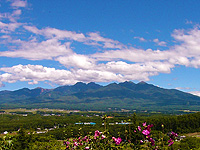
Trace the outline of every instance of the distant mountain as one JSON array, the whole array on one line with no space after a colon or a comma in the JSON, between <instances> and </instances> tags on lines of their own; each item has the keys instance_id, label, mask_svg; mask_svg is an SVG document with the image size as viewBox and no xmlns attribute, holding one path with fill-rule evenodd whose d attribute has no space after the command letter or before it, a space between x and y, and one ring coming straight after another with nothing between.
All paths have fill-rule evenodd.
<instances>
[{"instance_id":1,"label":"distant mountain","mask_svg":"<svg viewBox=\"0 0 200 150\"><path fill-rule=\"evenodd\" d=\"M50 108L75 109L86 110L107 110L108 108L112 110L128 109L131 110L135 109L144 110L163 110L170 109L168 110L183 109L200 109L200 97L174 89L167 89L161 88L145 82L140 82L136 84L130 81L128 81L121 83L112 83L106 86L102 86L97 84L93 82L87 84L85 83L79 82L71 86L67 85L58 87L54 89L49 89L37 88L31 90L27 88L20 89L15 91L0 91L0 107L5 108L21 107L32 108L43 108L41 107Z\"/></svg>"}]
</instances>

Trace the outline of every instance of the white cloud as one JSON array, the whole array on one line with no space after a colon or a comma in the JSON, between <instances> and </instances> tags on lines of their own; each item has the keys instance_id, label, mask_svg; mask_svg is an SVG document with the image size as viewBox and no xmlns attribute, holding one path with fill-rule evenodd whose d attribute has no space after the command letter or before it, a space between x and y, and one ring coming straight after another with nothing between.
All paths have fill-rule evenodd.
<instances>
[{"instance_id":1,"label":"white cloud","mask_svg":"<svg viewBox=\"0 0 200 150\"><path fill-rule=\"evenodd\" d=\"M159 39L154 39L153 42L155 42L157 45L162 46L166 46L167 43L163 41L159 41Z\"/></svg>"},{"instance_id":2,"label":"white cloud","mask_svg":"<svg viewBox=\"0 0 200 150\"><path fill-rule=\"evenodd\" d=\"M189 90L193 88L188 87L177 87L174 89L181 90Z\"/></svg>"},{"instance_id":3,"label":"white cloud","mask_svg":"<svg viewBox=\"0 0 200 150\"><path fill-rule=\"evenodd\" d=\"M176 45L172 47L172 49L176 54L176 56L180 56L185 57L188 59L186 64L188 64L185 66L189 66L193 67L198 68L200 67L200 60L199 62L200 54L200 32L199 28L193 28L195 29L187 30L175 30L173 34L172 35L179 44Z\"/></svg>"},{"instance_id":4,"label":"white cloud","mask_svg":"<svg viewBox=\"0 0 200 150\"><path fill-rule=\"evenodd\" d=\"M13 57L19 57L31 60L37 60L50 59L50 60L56 57L64 55L68 55L72 53L72 51L70 48L70 43L68 42L63 44L55 39L50 39L45 41L39 42L35 40L26 41L16 40L18 41L13 41L14 43L19 45L18 49L10 51L6 51L0 52L0 56Z\"/></svg>"},{"instance_id":5,"label":"white cloud","mask_svg":"<svg viewBox=\"0 0 200 150\"><path fill-rule=\"evenodd\" d=\"M146 42L147 40L142 37L134 37L134 39L137 39L141 41L142 42Z\"/></svg>"},{"instance_id":6,"label":"white cloud","mask_svg":"<svg viewBox=\"0 0 200 150\"><path fill-rule=\"evenodd\" d=\"M97 33L92 32L87 34L90 36L88 37L87 38L87 42L85 42L89 44L90 42L94 43L94 41L98 43L99 44L101 44L102 43L104 48L109 48L120 49L125 48L127 47L118 41L113 40L108 38L103 38L105 37L100 36L100 34L96 32Z\"/></svg>"},{"instance_id":7,"label":"white cloud","mask_svg":"<svg viewBox=\"0 0 200 150\"><path fill-rule=\"evenodd\" d=\"M191 91L193 92L189 92L189 93L200 97L200 91Z\"/></svg>"},{"instance_id":8,"label":"white cloud","mask_svg":"<svg viewBox=\"0 0 200 150\"><path fill-rule=\"evenodd\" d=\"M117 50L113 50L102 52L104 53L99 53L93 54L93 57L97 58L99 60L103 61L116 60L120 59L127 60L133 62L138 62L155 61L160 61L167 60L172 57L173 57L174 53L173 51L165 51L155 50L147 49L147 50L132 48L128 48L130 49Z\"/></svg>"},{"instance_id":9,"label":"white cloud","mask_svg":"<svg viewBox=\"0 0 200 150\"><path fill-rule=\"evenodd\" d=\"M93 33L95 32L88 33L88 36L86 36L82 33L78 33L70 31L65 30L61 30L53 28L47 28L41 29L41 30L34 26L24 26L25 29L35 34L37 34L45 36L47 38L55 38L60 40L67 39L76 41L81 42L82 42L87 45L93 45L100 46L104 48L114 48L121 49L125 47L127 47L123 45L123 44L117 41L107 38L105 38L99 35L99 33Z\"/></svg>"},{"instance_id":10,"label":"white cloud","mask_svg":"<svg viewBox=\"0 0 200 150\"><path fill-rule=\"evenodd\" d=\"M7 23L9 24L5 23L4 23L0 21L0 33L8 33L16 31L15 30L21 26L21 23Z\"/></svg>"},{"instance_id":11,"label":"white cloud","mask_svg":"<svg viewBox=\"0 0 200 150\"><path fill-rule=\"evenodd\" d=\"M63 39L67 38L67 39L81 42L85 41L85 35L81 33L71 32L73 31L61 30L53 28L49 28L49 27L42 29L41 30L37 28L34 26L24 26L24 28L30 32L33 32L31 33L42 35L46 37L47 38L54 38L62 40Z\"/></svg>"},{"instance_id":12,"label":"white cloud","mask_svg":"<svg viewBox=\"0 0 200 150\"><path fill-rule=\"evenodd\" d=\"M24 65L26 66L20 65L15 65L17 66L0 68L1 71L7 72L8 73L1 74L0 77L0 81L2 82L6 82L13 83L17 81L28 81L30 85L31 84L37 83L40 81L46 81L46 80L59 84L63 85L68 84L73 84L77 82L77 81L72 80L74 79L73 75L70 71L64 70L57 70L54 68L50 68L44 67L40 65Z\"/></svg>"},{"instance_id":13,"label":"white cloud","mask_svg":"<svg viewBox=\"0 0 200 150\"><path fill-rule=\"evenodd\" d=\"M14 7L26 7L27 5L27 1L25 0L12 0L11 6Z\"/></svg>"},{"instance_id":14,"label":"white cloud","mask_svg":"<svg viewBox=\"0 0 200 150\"><path fill-rule=\"evenodd\" d=\"M66 56L62 56L55 59L57 61L58 61L65 66L69 68L71 67L75 68L86 69L94 68L95 66L95 60L91 58L90 58L85 55L75 54L76 53Z\"/></svg>"}]
</instances>

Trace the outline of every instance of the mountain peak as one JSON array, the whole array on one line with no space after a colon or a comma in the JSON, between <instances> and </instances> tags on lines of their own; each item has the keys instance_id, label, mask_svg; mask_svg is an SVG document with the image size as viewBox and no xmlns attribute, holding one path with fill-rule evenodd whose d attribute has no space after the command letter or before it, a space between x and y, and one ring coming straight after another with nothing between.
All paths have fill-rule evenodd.
<instances>
[{"instance_id":1,"label":"mountain peak","mask_svg":"<svg viewBox=\"0 0 200 150\"><path fill-rule=\"evenodd\" d=\"M37 88L33 88L36 89L44 89L40 87L35 87Z\"/></svg>"},{"instance_id":2,"label":"mountain peak","mask_svg":"<svg viewBox=\"0 0 200 150\"><path fill-rule=\"evenodd\" d=\"M86 85L86 84L82 82L78 82L73 86L80 85Z\"/></svg>"},{"instance_id":3,"label":"mountain peak","mask_svg":"<svg viewBox=\"0 0 200 150\"><path fill-rule=\"evenodd\" d=\"M146 82L142 81L137 84L148 84Z\"/></svg>"}]
</instances>

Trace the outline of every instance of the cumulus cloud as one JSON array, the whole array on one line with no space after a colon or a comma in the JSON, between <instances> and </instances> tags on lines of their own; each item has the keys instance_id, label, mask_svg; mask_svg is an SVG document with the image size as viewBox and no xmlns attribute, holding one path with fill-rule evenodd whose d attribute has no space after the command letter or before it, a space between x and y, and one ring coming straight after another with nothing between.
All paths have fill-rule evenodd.
<instances>
[{"instance_id":1,"label":"cumulus cloud","mask_svg":"<svg viewBox=\"0 0 200 150\"><path fill-rule=\"evenodd\" d=\"M175 30L172 35L177 42L178 44L172 47L171 49L175 52L177 56L180 56L185 57L186 64L188 64L185 66L189 66L193 67L198 68L200 67L200 60L199 62L200 54L200 32L199 28L193 28L195 29L185 30ZM186 59L187 57L187 61Z\"/></svg>"},{"instance_id":2,"label":"cumulus cloud","mask_svg":"<svg viewBox=\"0 0 200 150\"><path fill-rule=\"evenodd\" d=\"M153 42L155 42L157 45L162 46L166 46L166 42L162 41L159 41L159 39L154 39Z\"/></svg>"},{"instance_id":3,"label":"cumulus cloud","mask_svg":"<svg viewBox=\"0 0 200 150\"><path fill-rule=\"evenodd\" d=\"M19 81L28 81L29 84L36 84L40 81L46 81L46 80L59 84L63 85L66 84L73 84L77 82L78 81L72 80L74 79L73 75L70 71L64 70L57 70L54 68L42 67L44 66L38 65L32 65L28 64L30 65L17 65L12 67L8 67L0 68L0 70L6 72L6 73L0 75L0 81L3 82L13 83Z\"/></svg>"},{"instance_id":4,"label":"cumulus cloud","mask_svg":"<svg viewBox=\"0 0 200 150\"><path fill-rule=\"evenodd\" d=\"M109 82L113 80L120 81L118 80L123 80L122 76L111 72L106 71L90 70L85 70L81 69L68 71L66 70L61 70L53 68L50 68L44 67L40 65L15 65L17 66L0 68L0 70L6 72L6 73L0 75L0 81L3 82L13 83L19 81L26 81L30 84L36 84L41 81L50 81L52 82L60 85L73 84L80 81L87 82L95 81L96 82L105 82L103 81Z\"/></svg>"},{"instance_id":5,"label":"cumulus cloud","mask_svg":"<svg viewBox=\"0 0 200 150\"><path fill-rule=\"evenodd\" d=\"M73 54L66 56L62 56L55 59L57 61L58 61L65 66L69 68L74 67L72 68L88 69L95 68L95 60L85 55L82 55L74 53L75 54Z\"/></svg>"}]
</instances>

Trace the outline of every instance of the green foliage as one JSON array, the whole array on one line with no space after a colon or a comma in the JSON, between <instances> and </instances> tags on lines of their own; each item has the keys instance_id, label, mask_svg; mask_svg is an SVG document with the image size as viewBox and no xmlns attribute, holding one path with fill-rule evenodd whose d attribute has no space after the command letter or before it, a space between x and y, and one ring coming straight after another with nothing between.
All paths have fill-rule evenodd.
<instances>
[{"instance_id":1,"label":"green foliage","mask_svg":"<svg viewBox=\"0 0 200 150\"><path fill-rule=\"evenodd\" d=\"M181 141L180 148L184 150L192 150L190 149L195 150L199 148L200 148L200 139L195 137L188 137L182 140Z\"/></svg>"},{"instance_id":2,"label":"green foliage","mask_svg":"<svg viewBox=\"0 0 200 150\"><path fill-rule=\"evenodd\" d=\"M13 139L13 146L14 144L13 149L16 150L26 150L30 149L29 144L31 139L25 132L23 128L22 127L19 131L19 132L15 139Z\"/></svg>"},{"instance_id":3,"label":"green foliage","mask_svg":"<svg viewBox=\"0 0 200 150\"><path fill-rule=\"evenodd\" d=\"M11 136L7 134L8 135L6 135L1 138L0 139L0 150L12 150L13 148L12 136Z\"/></svg>"}]
</instances>

